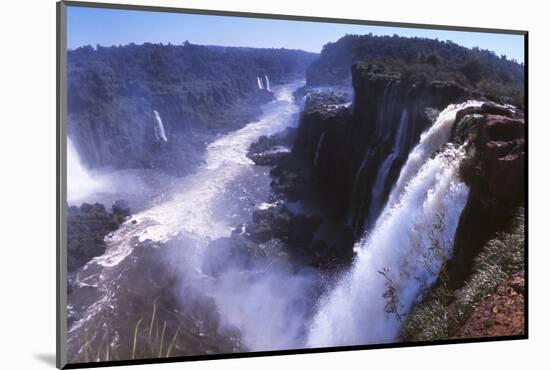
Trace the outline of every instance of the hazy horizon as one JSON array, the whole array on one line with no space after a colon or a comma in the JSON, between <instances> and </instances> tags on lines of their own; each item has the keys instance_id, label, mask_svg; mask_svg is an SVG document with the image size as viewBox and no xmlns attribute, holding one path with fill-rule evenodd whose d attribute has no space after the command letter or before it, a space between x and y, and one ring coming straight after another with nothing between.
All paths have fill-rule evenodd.
<instances>
[{"instance_id":1,"label":"hazy horizon","mask_svg":"<svg viewBox=\"0 0 550 370\"><path fill-rule=\"evenodd\" d=\"M520 63L524 63L524 37L520 35L394 27L329 23L305 21L285 20L177 13L78 7L69 6L67 13L67 46L71 50L87 45L116 46L147 43L180 44L187 41L193 44L214 46L295 49L318 53L326 43L336 41L347 34L365 35L371 33L378 36L395 34L405 37L418 37L450 41L468 48L477 47L495 52L498 56L503 55Z\"/></svg>"}]
</instances>

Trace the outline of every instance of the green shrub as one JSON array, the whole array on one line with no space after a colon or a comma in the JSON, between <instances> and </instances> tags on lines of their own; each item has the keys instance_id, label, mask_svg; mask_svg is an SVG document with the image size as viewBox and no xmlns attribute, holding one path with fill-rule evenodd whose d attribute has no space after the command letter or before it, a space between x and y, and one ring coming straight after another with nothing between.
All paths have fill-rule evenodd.
<instances>
[{"instance_id":1,"label":"green shrub","mask_svg":"<svg viewBox=\"0 0 550 370\"><path fill-rule=\"evenodd\" d=\"M380 36L368 34L366 35L347 35L334 42L327 43L323 48L320 57L311 64L307 71L307 84L311 86L346 83L351 79L350 66L357 61L382 64L388 72L397 72L416 82L440 80L441 81L454 81L467 88L477 90L495 100L509 100L512 104L522 107L524 103L523 96L525 78L524 65L503 56L497 56L494 52L477 48L467 48L451 42L418 37Z\"/></svg>"}]
</instances>

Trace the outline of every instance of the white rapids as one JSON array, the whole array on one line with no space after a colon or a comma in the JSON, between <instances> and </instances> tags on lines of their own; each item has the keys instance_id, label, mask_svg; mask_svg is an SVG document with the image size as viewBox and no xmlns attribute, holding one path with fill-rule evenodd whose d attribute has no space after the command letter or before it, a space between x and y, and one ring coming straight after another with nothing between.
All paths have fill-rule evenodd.
<instances>
[{"instance_id":1,"label":"white rapids","mask_svg":"<svg viewBox=\"0 0 550 370\"><path fill-rule=\"evenodd\" d=\"M264 114L260 120L249 124L243 128L222 136L207 147L206 162L197 172L184 178L171 195L160 201L152 207L134 215L109 237L105 254L95 258L89 263L98 264L105 267L116 265L130 254L136 243L130 241L136 239L140 241L150 240L155 243L167 242L181 234L205 241L231 235L232 225L216 219L213 214L216 201L226 190L226 185L233 180L237 179L246 167L253 166L253 162L246 156L248 147L262 135L270 135L283 129L292 123L292 117L298 113L298 106L292 102L292 92L302 83L294 83L277 87L275 100L264 107Z\"/></svg>"}]
</instances>

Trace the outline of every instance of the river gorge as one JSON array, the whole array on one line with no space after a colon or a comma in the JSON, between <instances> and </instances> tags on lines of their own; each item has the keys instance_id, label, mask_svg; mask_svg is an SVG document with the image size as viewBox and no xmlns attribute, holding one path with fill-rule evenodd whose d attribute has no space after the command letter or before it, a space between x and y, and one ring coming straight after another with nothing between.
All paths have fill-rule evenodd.
<instances>
[{"instance_id":1,"label":"river gorge","mask_svg":"<svg viewBox=\"0 0 550 370\"><path fill-rule=\"evenodd\" d=\"M73 51L75 70L68 83L74 89L83 84L96 93L97 101L87 102L79 92L69 99L68 159L69 269L67 317L69 363L296 349L469 338L464 328L478 327L468 318L497 288L523 273L524 140L525 124L523 108L510 99L449 80L425 79L382 63L345 58L341 69L328 52L359 41L348 35L316 55L299 52L236 48L227 60L228 51L187 44L179 47L150 45ZM130 51L137 53L205 53L228 68L223 81L209 75L183 89L178 81L161 88L142 77L113 86L92 76L95 65L83 66L83 57L104 53L113 58ZM294 68L279 68L251 58L257 53L267 53L277 62ZM174 67L175 80L192 78ZM240 58L251 65L239 73ZM206 72L194 65L198 77ZM342 69L342 76L326 75Z\"/></svg>"}]
</instances>

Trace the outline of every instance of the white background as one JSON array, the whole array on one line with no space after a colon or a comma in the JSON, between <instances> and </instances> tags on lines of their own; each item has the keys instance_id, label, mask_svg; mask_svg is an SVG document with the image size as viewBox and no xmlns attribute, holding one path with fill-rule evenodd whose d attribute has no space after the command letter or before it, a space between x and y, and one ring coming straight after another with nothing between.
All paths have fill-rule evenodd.
<instances>
[{"instance_id":1,"label":"white background","mask_svg":"<svg viewBox=\"0 0 550 370\"><path fill-rule=\"evenodd\" d=\"M0 135L1 166L0 239L0 308L1 368L30 369L53 368L55 349L55 125L55 0L12 0L3 2L0 26L0 92L1 96ZM265 1L243 0L150 1L128 0L135 4L162 5L197 8L392 21L500 28L526 29L530 31L529 80L530 93L529 150L530 184L529 188L530 310L530 340L520 341L305 355L154 365L143 367L149 369L216 369L347 368L391 369L397 367L451 369L478 368L515 369L544 362L544 350L549 348L549 297L548 280L549 247L546 238L548 199L548 119L549 19L543 1L523 1L453 0L449 1L399 0L380 1L336 0L287 0Z\"/></svg>"}]
</instances>

